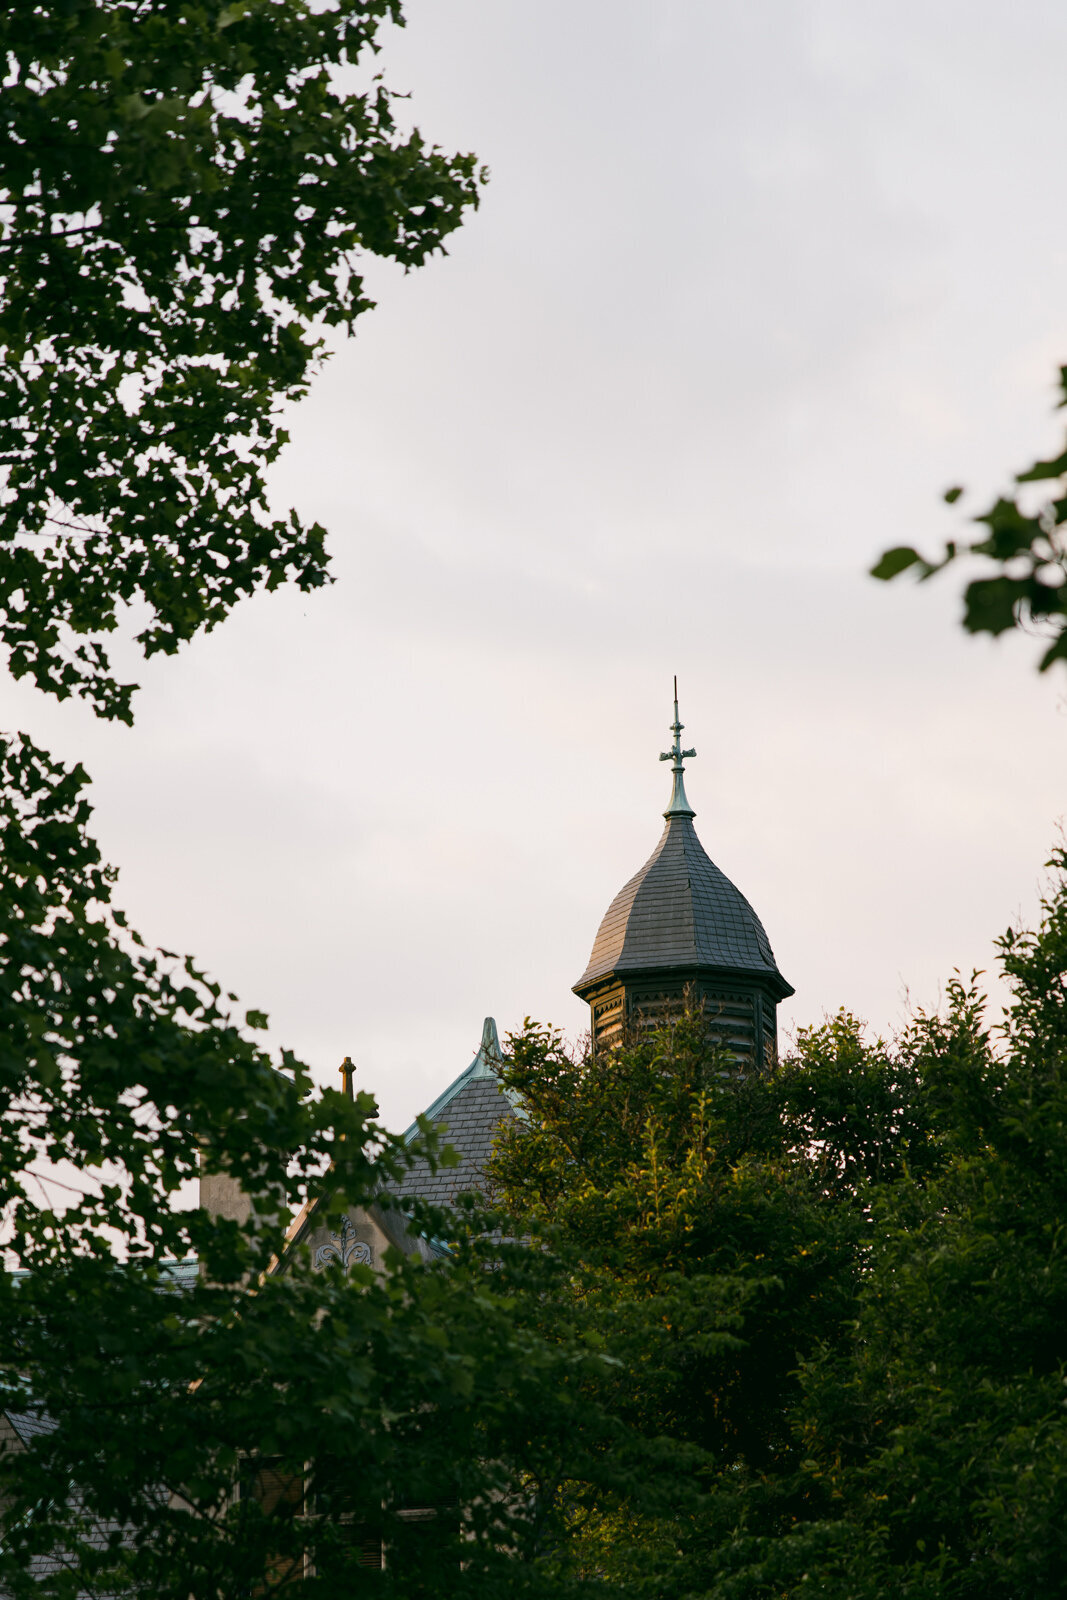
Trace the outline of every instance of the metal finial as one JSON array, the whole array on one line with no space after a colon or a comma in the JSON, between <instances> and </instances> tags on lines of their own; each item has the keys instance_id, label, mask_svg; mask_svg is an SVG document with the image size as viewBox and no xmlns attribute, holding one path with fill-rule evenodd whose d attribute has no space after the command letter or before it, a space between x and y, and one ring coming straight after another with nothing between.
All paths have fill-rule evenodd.
<instances>
[{"instance_id":1,"label":"metal finial","mask_svg":"<svg viewBox=\"0 0 1067 1600\"><path fill-rule=\"evenodd\" d=\"M350 1100L354 1099L353 1078L355 1068L350 1057L346 1056L339 1070L342 1077L342 1091Z\"/></svg>"},{"instance_id":2,"label":"metal finial","mask_svg":"<svg viewBox=\"0 0 1067 1600\"><path fill-rule=\"evenodd\" d=\"M694 817L695 813L689 804L684 787L684 760L696 756L696 749L683 749L680 736L684 725L680 722L678 707L677 676L674 680L674 718L671 728L674 737L671 750L660 754L660 761L673 761L673 787L670 805L663 815L669 819L674 816Z\"/></svg>"}]
</instances>

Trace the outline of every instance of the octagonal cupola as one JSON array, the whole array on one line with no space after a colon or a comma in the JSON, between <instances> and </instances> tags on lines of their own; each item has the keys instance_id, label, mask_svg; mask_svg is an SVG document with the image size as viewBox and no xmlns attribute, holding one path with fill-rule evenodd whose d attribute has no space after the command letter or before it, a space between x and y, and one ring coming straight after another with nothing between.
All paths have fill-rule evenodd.
<instances>
[{"instance_id":1,"label":"octagonal cupola","mask_svg":"<svg viewBox=\"0 0 1067 1600\"><path fill-rule=\"evenodd\" d=\"M777 1003L794 992L779 970L765 930L753 907L706 853L696 833L684 783L684 762L697 753L683 748L675 682L673 744L659 759L672 761L673 786L662 835L652 856L616 895L601 922L586 970L573 991L589 1003L594 1050L610 1049L636 1028L665 1020L679 1012L687 999L703 1007L710 1036L722 1041L740 1063L762 1067L775 1058L777 1047Z\"/></svg>"}]
</instances>

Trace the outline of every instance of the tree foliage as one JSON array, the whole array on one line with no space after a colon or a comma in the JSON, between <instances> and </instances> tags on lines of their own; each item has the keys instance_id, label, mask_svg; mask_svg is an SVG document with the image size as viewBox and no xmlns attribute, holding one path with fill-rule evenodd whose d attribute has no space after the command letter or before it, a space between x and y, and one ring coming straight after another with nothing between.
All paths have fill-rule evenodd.
<instances>
[{"instance_id":1,"label":"tree foliage","mask_svg":"<svg viewBox=\"0 0 1067 1600\"><path fill-rule=\"evenodd\" d=\"M11 1595L351 1593L364 1579L379 1594L445 1594L470 1579L485 1593L523 1591L515 1561L544 1533L513 1488L577 1445L607 1461L618 1425L575 1404L592 1350L548 1345L510 1326L508 1249L479 1257L484 1225L457 1239L446 1269L423 1249L391 1252L388 1277L311 1271L299 1252L274 1274L292 1206L318 1195L324 1208L372 1203L416 1153L379 1127L371 1098L313 1093L307 1068L288 1054L277 1064L253 1039L266 1018L245 1013L191 962L146 947L112 902L114 879L89 836L85 772L57 763L25 736L0 743L0 1160L7 1271L0 1280L0 1411L20 1419L26 1448L0 1450L0 1583ZM371 254L411 267L425 261L476 202L482 176L471 156L447 156L396 120L396 99L369 67L382 24L402 22L398 0L207 0L70 0L8 8L0 21L5 77L0 118L0 635L14 673L61 697L82 694L97 714L130 721L132 686L116 680L104 643L130 608L145 653L171 652L259 587L326 582L323 530L267 508L263 473L285 441L277 407L304 392L330 326L349 329L368 307L360 265ZM258 1200L246 1225L180 1203L199 1170L227 1172ZM388 1572L367 1573L359 1562L366 1537L388 1544ZM442 1233L442 1219L418 1212L405 1221L409 1241ZM551 1269L549 1258L516 1251L523 1273ZM431 1525L405 1516L413 1501L439 1510Z\"/></svg>"},{"instance_id":2,"label":"tree foliage","mask_svg":"<svg viewBox=\"0 0 1067 1600\"><path fill-rule=\"evenodd\" d=\"M263 474L287 439L277 409L305 392L328 326L350 329L368 306L360 264L369 254L416 267L435 251L477 200L481 176L472 155L449 156L397 123L395 95L367 67L383 23L403 21L397 0L68 0L6 7L0 21L5 76L0 114L0 634L12 669L54 695L83 695L100 715L130 720L133 685L116 680L104 644L130 607L144 654L168 652L222 620L240 597L290 581L309 591L328 581L324 530L268 508Z\"/></svg>"},{"instance_id":3,"label":"tree foliage","mask_svg":"<svg viewBox=\"0 0 1067 1600\"><path fill-rule=\"evenodd\" d=\"M14 1596L145 1595L498 1596L876 1600L1009 1600L1060 1592L1067 1549L1065 1270L1067 857L1035 931L1005 936L1001 957L1015 997L1002 1033L989 1030L975 984L952 983L945 1016L920 1016L898 1041L870 1043L847 1012L799 1035L795 1051L766 1076L740 1076L692 1016L594 1063L529 1024L503 1074L524 1105L492 1158L495 1211L401 1206L403 1238L382 1275L283 1257L291 1207L317 1196L324 1214L383 1201L418 1152L381 1129L369 1096L315 1095L306 1066L257 1046L262 1023L186 960L145 947L113 903L114 879L89 836L86 779L21 737L0 742L0 1173L9 1266L0 1279L0 1410L21 1417L29 1447L0 1451L0 1585ZM171 652L259 587L327 581L322 530L267 508L263 473L284 442L276 407L304 392L328 326L350 328L368 306L359 266L367 253L417 266L476 203L481 173L398 127L393 96L367 69L383 23L401 21L397 0L67 0L9 8L0 21L6 76L0 111L0 632L15 673L128 722L133 686L116 681L104 642L132 606L145 653ZM1059 498L1034 515L1005 498L980 518L988 534L968 548L997 568L966 590L966 626L996 633L1032 620L1053 629L1043 667L1067 654ZM233 1175L259 1202L246 1225L178 1203L200 1168ZM953 543L939 564L903 547L884 556L877 575L939 570L963 552ZM1020 475L1019 484L1067 478L1062 456ZM388 1547L384 1572L361 1565L368 1540Z\"/></svg>"},{"instance_id":4,"label":"tree foliage","mask_svg":"<svg viewBox=\"0 0 1067 1600\"><path fill-rule=\"evenodd\" d=\"M797 1535L803 1561L815 1544L824 1549L822 1593L872 1598L887 1592L1010 1600L1059 1592L1067 1553L1067 1421L1063 1410L1067 1372L1067 1263L1064 1252L1067 1109L1067 1025L1063 977L1067 964L1067 859L1057 854L1056 879L1036 931L1005 935L1000 952L1014 998L1001 1035L986 1030L980 996L972 986L955 985L948 1020L927 1019L914 1038L914 1054L939 1159L928 1173L906 1171L875 1197L873 1241L853 1338L841 1352L823 1352L807 1369L799 1423L808 1453L804 1470L823 1516Z\"/></svg>"},{"instance_id":5,"label":"tree foliage","mask_svg":"<svg viewBox=\"0 0 1067 1600\"><path fill-rule=\"evenodd\" d=\"M1061 529L1067 517L1067 447L1058 457L1037 461L1014 478L1017 485L1048 484L1048 494L1040 504L1026 493L1001 497L972 519L987 530L979 540L947 542L941 560L928 559L911 546L896 546L884 552L871 574L887 582L910 570L923 582L965 555L983 558L994 570L967 583L963 593L963 626L969 632L996 636L1017 628L1036 633L1049 641L1039 663L1040 672L1067 658L1067 550ZM1067 405L1067 367L1060 368L1061 407ZM964 491L955 486L945 493L946 502L954 506Z\"/></svg>"},{"instance_id":6,"label":"tree foliage","mask_svg":"<svg viewBox=\"0 0 1067 1600\"><path fill-rule=\"evenodd\" d=\"M553 1034L528 1026L506 1076L524 1095L528 1117L507 1131L493 1171L515 1224L546 1240L571 1264L565 1290L538 1303L541 1328L595 1339L615 1363L592 1380L601 1403L656 1449L669 1437L675 1481L668 1510L652 1513L590 1481L566 1486L569 1532L560 1570L607 1576L617 1592L658 1597L881 1599L886 1594L1008 1600L1060 1592L1067 1548L1065 1183L1067 1122L1067 859L1062 854L1039 928L1002 939L1002 961L1014 998L1002 1031L989 1030L977 984L952 980L944 1015L921 1014L893 1044L870 1042L846 1012L799 1034L795 1050L767 1077L739 1077L705 1041L699 1017L643 1039L598 1062L570 1056Z\"/></svg>"},{"instance_id":7,"label":"tree foliage","mask_svg":"<svg viewBox=\"0 0 1067 1600\"><path fill-rule=\"evenodd\" d=\"M569 1055L555 1034L530 1026L516 1039L506 1081L523 1095L524 1116L502 1135L491 1171L514 1227L546 1239L570 1266L564 1294L539 1306L541 1328L600 1343L615 1361L598 1385L599 1400L638 1433L675 1480L665 1511L650 1517L622 1493L605 1496L595 1483L561 1486L570 1514L571 1541L565 1556L581 1574L608 1573L622 1590L664 1595L705 1593L713 1554L738 1520L764 1528L778 1496L786 1495L799 1458L789 1419L799 1399L797 1360L839 1337L852 1308L863 1219L825 1175L798 1158L794 1123L784 1115L777 1080L738 1076L726 1054L706 1043L702 1017L689 1015L667 1030L647 1035L603 1059Z\"/></svg>"},{"instance_id":8,"label":"tree foliage","mask_svg":"<svg viewBox=\"0 0 1067 1600\"><path fill-rule=\"evenodd\" d=\"M442 1159L434 1141L408 1146L378 1125L369 1095L314 1094L306 1068L288 1055L280 1072L230 1013L231 1000L185 962L144 948L112 904L113 879L89 837L85 780L22 739L0 751L0 1149L8 1271L0 1276L0 1413L14 1414L31 1434L27 1449L0 1449L0 1587L11 1596L139 1595L204 1600L223 1594L350 1595L366 1584L381 1596L564 1594L537 1559L560 1535L560 1515L532 1487L580 1474L602 1485L636 1481L626 1423L596 1401L604 1352L575 1339L546 1338L512 1309L552 1291L561 1270L554 1256L497 1238L477 1210L447 1218L412 1204L397 1219L408 1242L388 1251L385 1276L362 1266L314 1271L308 1251L283 1252L293 1205L318 1196L324 1217L379 1202L417 1154ZM173 1203L199 1170L228 1172L258 1201L247 1224ZM453 1240L446 1259L413 1248L418 1236ZM367 1571L364 1552L385 1543L386 1570Z\"/></svg>"}]
</instances>

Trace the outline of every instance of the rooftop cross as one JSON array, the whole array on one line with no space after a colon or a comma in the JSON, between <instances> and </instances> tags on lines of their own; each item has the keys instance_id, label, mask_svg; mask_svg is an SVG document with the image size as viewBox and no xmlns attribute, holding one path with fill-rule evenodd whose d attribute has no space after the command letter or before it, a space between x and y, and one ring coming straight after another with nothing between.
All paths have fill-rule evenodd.
<instances>
[{"instance_id":1,"label":"rooftop cross","mask_svg":"<svg viewBox=\"0 0 1067 1600\"><path fill-rule=\"evenodd\" d=\"M696 756L696 749L683 749L680 736L684 725L680 722L678 708L677 676L674 680L674 718L671 728L674 738L671 750L660 754L660 761L673 761L673 787L670 805L663 815L669 819L674 816L683 816L692 818L695 814L687 799L684 787L684 760Z\"/></svg>"}]
</instances>

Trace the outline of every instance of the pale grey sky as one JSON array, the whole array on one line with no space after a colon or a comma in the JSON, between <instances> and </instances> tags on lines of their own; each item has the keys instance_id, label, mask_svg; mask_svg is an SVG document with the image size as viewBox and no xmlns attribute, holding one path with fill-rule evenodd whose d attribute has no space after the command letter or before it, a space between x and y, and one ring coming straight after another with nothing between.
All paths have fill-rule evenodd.
<instances>
[{"instance_id":1,"label":"pale grey sky","mask_svg":"<svg viewBox=\"0 0 1067 1600\"><path fill-rule=\"evenodd\" d=\"M758 909L796 998L781 1009L785 1027L847 1004L880 1030L899 1024L909 1002L932 1005L952 969L989 965L994 935L1033 908L1064 799L1066 682L1036 677L1033 642L968 641L956 625L958 583L879 586L863 574L887 543L941 544L961 523L939 500L949 483L973 485L975 505L1062 434L1051 410L1056 367L1067 359L1067 215L1061 202L1067 14L1059 3L645 0L412 0L406 33L390 37L382 65L423 129L442 145L475 149L493 171L484 202L442 259L415 274L372 273L378 305L292 417L293 442L274 478L277 497L330 527L337 582L325 595L262 597L176 659L143 667L136 729L113 729L6 684L7 716L94 774L98 837L121 872L119 899L148 939L194 953L330 1081L346 1052L399 1126L470 1061L487 1012L507 1031L529 1014L579 1032L584 1010L571 993L608 900L655 847L667 798L671 674L679 673L686 737L700 752L686 781L704 846Z\"/></svg>"}]
</instances>

